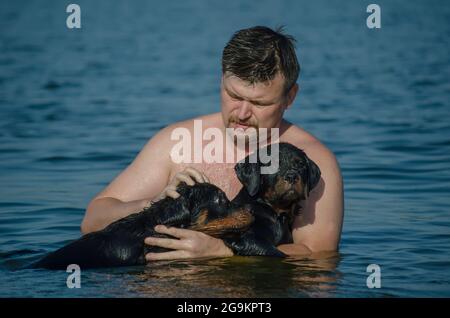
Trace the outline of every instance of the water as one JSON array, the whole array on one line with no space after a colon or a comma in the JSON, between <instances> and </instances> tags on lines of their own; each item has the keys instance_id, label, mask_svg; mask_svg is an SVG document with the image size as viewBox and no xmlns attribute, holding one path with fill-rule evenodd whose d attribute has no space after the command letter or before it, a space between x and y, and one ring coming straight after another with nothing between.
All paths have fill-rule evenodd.
<instances>
[{"instance_id":1,"label":"water","mask_svg":"<svg viewBox=\"0 0 450 318\"><path fill-rule=\"evenodd\" d=\"M367 3L356 1L335 2L265 1L251 2L197 1L174 2L78 1L82 11L82 30L70 30L65 27L65 1L2 1L0 7L0 297L77 297L81 296L162 297L172 296L297 297L450 297L450 161L449 64L450 7L446 1L377 1L382 9L382 29L370 31L365 24ZM67 273L19 268L78 237L80 224L87 202L128 165L152 134L170 123L219 110L220 51L235 30L258 24L273 26L283 24L298 40L298 53L302 68L300 93L293 107L286 114L287 119L307 129L324 141L335 153L341 166L345 184L345 220L339 254L315 259L286 259L242 258L165 262L140 267L86 271L82 273L82 289L66 288ZM368 289L366 267L373 263L381 266L381 289Z\"/></svg>"}]
</instances>

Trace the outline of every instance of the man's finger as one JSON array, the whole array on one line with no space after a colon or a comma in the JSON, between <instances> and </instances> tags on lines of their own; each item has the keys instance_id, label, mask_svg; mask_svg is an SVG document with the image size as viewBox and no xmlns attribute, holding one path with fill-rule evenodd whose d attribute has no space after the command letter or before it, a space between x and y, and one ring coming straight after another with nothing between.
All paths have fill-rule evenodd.
<instances>
[{"instance_id":1,"label":"man's finger","mask_svg":"<svg viewBox=\"0 0 450 318\"><path fill-rule=\"evenodd\" d=\"M191 186L192 186L196 183L195 182L191 177L191 176L184 174L179 173L179 174L176 175L176 177L179 181L183 181L187 184Z\"/></svg>"},{"instance_id":2,"label":"man's finger","mask_svg":"<svg viewBox=\"0 0 450 318\"><path fill-rule=\"evenodd\" d=\"M166 190L165 196L171 197L171 198L175 199L179 197L181 195L175 190Z\"/></svg>"},{"instance_id":3,"label":"man's finger","mask_svg":"<svg viewBox=\"0 0 450 318\"><path fill-rule=\"evenodd\" d=\"M147 237L144 241L146 245L156 246L169 249L180 250L185 248L185 244L181 241L177 239L160 238L154 237Z\"/></svg>"},{"instance_id":4,"label":"man's finger","mask_svg":"<svg viewBox=\"0 0 450 318\"><path fill-rule=\"evenodd\" d=\"M155 227L155 231L162 234L167 234L180 239L184 238L188 238L192 236L195 232L191 230L172 227L168 227L163 225L158 225Z\"/></svg>"},{"instance_id":5,"label":"man's finger","mask_svg":"<svg viewBox=\"0 0 450 318\"><path fill-rule=\"evenodd\" d=\"M191 176L195 178L196 181L200 183L204 183L205 181L202 174L197 170L189 167L185 169L185 172L190 174Z\"/></svg>"},{"instance_id":6,"label":"man's finger","mask_svg":"<svg viewBox=\"0 0 450 318\"><path fill-rule=\"evenodd\" d=\"M147 261L166 260L185 259L190 258L189 254L185 251L181 250L176 250L178 251L174 251L159 253L147 253L145 257Z\"/></svg>"}]
</instances>

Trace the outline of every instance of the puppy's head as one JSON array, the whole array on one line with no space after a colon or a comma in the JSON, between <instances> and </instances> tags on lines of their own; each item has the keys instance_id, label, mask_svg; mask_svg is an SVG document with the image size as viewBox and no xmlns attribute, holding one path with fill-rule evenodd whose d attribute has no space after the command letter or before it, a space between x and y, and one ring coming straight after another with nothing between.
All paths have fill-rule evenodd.
<instances>
[{"instance_id":1,"label":"puppy's head","mask_svg":"<svg viewBox=\"0 0 450 318\"><path fill-rule=\"evenodd\" d=\"M182 199L184 199L187 207L192 214L197 215L202 210L206 210L213 211L215 215L224 215L228 213L230 202L223 191L215 185L208 183L196 183L192 186L187 185L185 182L181 182L177 187L177 191Z\"/></svg>"},{"instance_id":2,"label":"puppy's head","mask_svg":"<svg viewBox=\"0 0 450 318\"><path fill-rule=\"evenodd\" d=\"M272 174L261 174L261 166L268 165L261 162L259 154L261 150L248 156L234 167L238 177L250 196L261 198L280 212L298 208L298 202L307 198L310 192L319 182L321 175L320 169L303 151L288 143L279 143L278 146L279 151L278 156L271 154L271 158L278 158L278 170ZM265 153L270 153L272 150L271 144L264 149Z\"/></svg>"}]
</instances>

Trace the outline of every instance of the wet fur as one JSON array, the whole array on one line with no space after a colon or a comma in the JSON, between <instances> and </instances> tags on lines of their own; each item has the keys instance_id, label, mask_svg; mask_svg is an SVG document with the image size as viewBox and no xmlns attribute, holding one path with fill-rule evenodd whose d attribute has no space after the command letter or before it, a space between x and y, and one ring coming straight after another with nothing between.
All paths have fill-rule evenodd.
<instances>
[{"instance_id":1,"label":"wet fur","mask_svg":"<svg viewBox=\"0 0 450 318\"><path fill-rule=\"evenodd\" d=\"M166 198L155 203L150 207L112 223L103 230L87 234L54 252L49 254L32 266L33 268L66 269L69 264L77 264L83 269L91 268L142 265L146 263L145 254L151 252L161 252L165 249L144 244L144 239L149 236L160 237L169 237L154 231L156 224L196 230L221 239L231 248L236 255L255 255L281 257L286 256L276 246L287 243L292 243L292 223L299 210L299 201L305 199L320 179L320 170L301 150L287 143L279 143L279 170L273 175L260 174L262 165L259 160L255 163L251 163L248 157L235 166L236 174L244 186L237 196L232 201L228 200L224 192L214 185L206 183L198 183L191 187L182 182L177 189L181 196L176 199Z\"/></svg>"}]
</instances>

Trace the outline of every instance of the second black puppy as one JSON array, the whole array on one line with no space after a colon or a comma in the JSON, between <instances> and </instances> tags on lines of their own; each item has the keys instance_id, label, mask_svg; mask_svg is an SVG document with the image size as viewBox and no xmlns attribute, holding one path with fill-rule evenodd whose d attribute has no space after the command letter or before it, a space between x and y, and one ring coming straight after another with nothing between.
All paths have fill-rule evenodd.
<instances>
[{"instance_id":1,"label":"second black puppy","mask_svg":"<svg viewBox=\"0 0 450 318\"><path fill-rule=\"evenodd\" d=\"M236 174L244 187L232 201L228 200L224 192L212 184L202 183L189 186L183 183L178 186L179 198L173 199L168 197L155 203L149 208L135 214L130 215L111 224L101 231L90 233L56 251L49 254L32 266L35 268L66 269L69 264L76 264L85 269L90 268L138 265L146 263L145 254L165 249L144 245L144 239L149 236L168 237L154 231L154 227L159 224L196 230L224 240L225 244L231 248L236 255L286 256L276 246L285 243L292 243L292 223L300 208L300 201L306 199L309 193L316 185L320 179L320 169L304 152L288 143L279 143L279 170L273 174L262 174L260 169L264 166L259 159L252 164L249 156L235 166Z\"/></svg>"}]
</instances>

